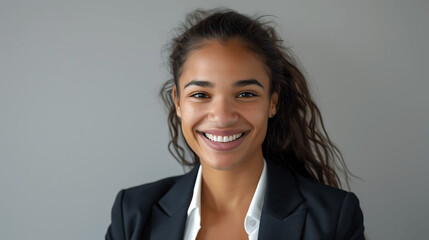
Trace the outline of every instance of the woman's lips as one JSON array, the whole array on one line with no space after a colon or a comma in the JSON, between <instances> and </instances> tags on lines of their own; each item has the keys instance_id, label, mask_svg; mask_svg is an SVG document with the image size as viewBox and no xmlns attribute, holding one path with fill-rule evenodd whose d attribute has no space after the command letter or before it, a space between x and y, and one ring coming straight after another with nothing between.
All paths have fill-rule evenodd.
<instances>
[{"instance_id":1,"label":"woman's lips","mask_svg":"<svg viewBox=\"0 0 429 240\"><path fill-rule=\"evenodd\" d=\"M247 135L243 130L236 130L230 129L232 130L213 130L201 132L198 132L200 137L205 143L207 145L214 150L219 151L230 151L234 149L239 146Z\"/></svg>"},{"instance_id":2,"label":"woman's lips","mask_svg":"<svg viewBox=\"0 0 429 240\"><path fill-rule=\"evenodd\" d=\"M221 136L205 133L203 133L204 136L210 140L216 142L225 142L223 143L234 141L240 138L245 134L243 133L241 133L228 136Z\"/></svg>"}]
</instances>

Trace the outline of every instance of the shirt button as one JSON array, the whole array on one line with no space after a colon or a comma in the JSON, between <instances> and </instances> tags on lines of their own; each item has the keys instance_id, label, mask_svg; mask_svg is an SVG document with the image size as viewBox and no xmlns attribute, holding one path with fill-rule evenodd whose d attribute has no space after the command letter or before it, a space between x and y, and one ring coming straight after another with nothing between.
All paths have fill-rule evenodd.
<instances>
[{"instance_id":1,"label":"shirt button","mask_svg":"<svg viewBox=\"0 0 429 240\"><path fill-rule=\"evenodd\" d=\"M249 222L249 223L251 226L255 226L256 225L256 221L253 219L252 218Z\"/></svg>"}]
</instances>

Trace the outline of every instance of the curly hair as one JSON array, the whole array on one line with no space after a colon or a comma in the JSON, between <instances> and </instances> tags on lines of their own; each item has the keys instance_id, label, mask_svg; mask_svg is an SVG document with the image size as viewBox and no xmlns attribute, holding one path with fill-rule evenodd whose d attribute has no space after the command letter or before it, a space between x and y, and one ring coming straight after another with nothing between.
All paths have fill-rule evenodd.
<instances>
[{"instance_id":1,"label":"curly hair","mask_svg":"<svg viewBox=\"0 0 429 240\"><path fill-rule=\"evenodd\" d=\"M292 54L289 49L283 46L283 42L278 35L270 22L262 22L262 17L254 18L239 13L230 9L221 9L205 10L197 9L187 15L185 22L177 30L177 34L172 40L169 46L169 64L172 78L164 83L161 89L160 94L169 112L168 117L170 140L168 148L173 157L184 166L194 166L199 163L199 158L192 150L184 139L181 129L181 119L177 116L172 93L173 86L177 85L182 72L184 63L191 52L203 46L206 40L216 40L222 42L237 38L246 48L258 55L267 68L270 81L270 94L277 93L278 99L276 115L268 121L267 133L262 145L263 154L266 161L278 161L293 172L325 184L339 188L342 186L337 170L341 171L344 175L344 179L348 185L349 174L352 175L345 164L342 154L330 139L325 129L320 111L311 97L308 84L303 74L298 68Z\"/></svg>"}]
</instances>

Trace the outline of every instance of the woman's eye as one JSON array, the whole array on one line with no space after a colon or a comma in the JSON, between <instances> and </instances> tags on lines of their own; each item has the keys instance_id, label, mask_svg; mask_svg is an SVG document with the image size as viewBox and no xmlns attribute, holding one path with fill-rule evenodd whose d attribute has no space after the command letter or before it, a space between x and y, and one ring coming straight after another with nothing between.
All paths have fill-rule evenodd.
<instances>
[{"instance_id":1,"label":"woman's eye","mask_svg":"<svg viewBox=\"0 0 429 240\"><path fill-rule=\"evenodd\" d=\"M243 92L239 94L236 96L242 98L247 98L257 96L257 95L251 92Z\"/></svg>"},{"instance_id":2,"label":"woman's eye","mask_svg":"<svg viewBox=\"0 0 429 240\"><path fill-rule=\"evenodd\" d=\"M208 97L207 94L203 93L194 93L196 94L192 94L191 97L196 98L207 98Z\"/></svg>"}]
</instances>

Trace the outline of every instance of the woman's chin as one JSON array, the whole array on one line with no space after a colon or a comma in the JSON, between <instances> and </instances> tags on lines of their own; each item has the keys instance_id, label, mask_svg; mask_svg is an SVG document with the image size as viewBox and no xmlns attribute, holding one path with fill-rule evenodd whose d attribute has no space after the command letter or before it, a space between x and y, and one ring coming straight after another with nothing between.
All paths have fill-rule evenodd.
<instances>
[{"instance_id":1,"label":"woman's chin","mask_svg":"<svg viewBox=\"0 0 429 240\"><path fill-rule=\"evenodd\" d=\"M228 170L232 169L236 167L240 164L241 161L237 160L239 159L235 157L228 157L225 156L221 157L213 157L206 160L200 160L203 167L207 167L218 170Z\"/></svg>"}]
</instances>

